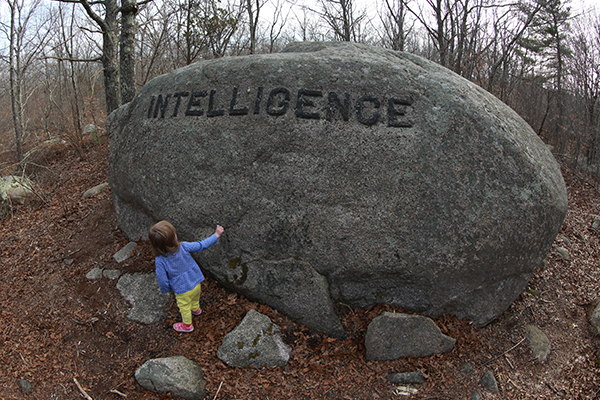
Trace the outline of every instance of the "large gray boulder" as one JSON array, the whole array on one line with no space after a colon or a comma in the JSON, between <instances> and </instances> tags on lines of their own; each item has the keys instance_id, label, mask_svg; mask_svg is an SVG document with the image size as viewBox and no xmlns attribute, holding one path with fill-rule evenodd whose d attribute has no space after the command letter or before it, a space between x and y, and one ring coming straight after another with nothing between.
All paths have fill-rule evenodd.
<instances>
[{"instance_id":1,"label":"large gray boulder","mask_svg":"<svg viewBox=\"0 0 600 400\"><path fill-rule=\"evenodd\" d=\"M557 162L538 136L515 112L484 90L439 65L410 54L350 43L300 43L291 45L282 53L203 61L156 78L144 86L133 101L111 116L110 182L119 225L130 239L147 236L148 229L156 220L170 219L182 240L200 239L212 233L217 222L228 229L218 245L196 256L203 269L230 289L278 308L309 327L339 336L340 324L333 306L337 302L360 307L384 302L434 317L448 312L481 325L489 323L511 304L543 261L563 221L567 207L566 189Z\"/></svg>"}]
</instances>

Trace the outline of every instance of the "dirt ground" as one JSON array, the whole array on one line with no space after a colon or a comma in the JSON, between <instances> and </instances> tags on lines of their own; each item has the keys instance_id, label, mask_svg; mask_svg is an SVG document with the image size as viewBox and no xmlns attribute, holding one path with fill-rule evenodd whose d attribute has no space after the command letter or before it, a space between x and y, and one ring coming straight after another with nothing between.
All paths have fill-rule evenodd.
<instances>
[{"instance_id":1,"label":"dirt ground","mask_svg":"<svg viewBox=\"0 0 600 400\"><path fill-rule=\"evenodd\" d=\"M170 399L171 395L150 393L135 382L134 371L150 358L183 355L201 364L205 375L208 399L469 399L475 389L486 399L595 399L600 397L600 338L587 321L586 313L599 297L600 234L589 229L600 214L600 197L597 182L579 172L563 168L569 194L569 211L561 233L548 256L546 268L538 271L523 294L493 323L480 329L452 316L435 319L444 333L458 339L452 352L425 358L407 358L384 362L366 362L363 341L368 322L391 307L380 305L365 309L341 309L349 335L344 341L313 333L268 307L227 292L209 278L203 286L201 317L195 317L196 330L190 334L179 334L170 327L179 317L174 301L165 322L145 326L126 319L129 306L116 289L116 282L106 278L91 282L84 277L93 267L119 269L125 273L153 271L153 257L148 243L142 241L127 261L117 265L112 256L128 242L117 225L109 188L92 198L82 199L82 192L108 180L108 144L87 143L85 160L69 149L59 153L44 166L36 166L35 175L41 197L27 205L8 208L0 221L1 255L0 300L0 399L82 399L84 390L91 399ZM229 368L215 356L225 334L231 331L251 308L266 314L281 327L285 342L293 347L288 366L281 368ZM535 360L524 339L524 326L530 323L536 325L549 336L553 350L544 364ZM407 397L385 379L389 372L413 371L420 368L429 379L413 387L417 393ZM501 393L494 394L477 384L488 369L494 373ZM555 249L560 246L570 249L571 261L563 260ZM29 395L23 392L18 382L24 378L34 386ZM470 375L459 371L466 362L476 367Z\"/></svg>"}]
</instances>

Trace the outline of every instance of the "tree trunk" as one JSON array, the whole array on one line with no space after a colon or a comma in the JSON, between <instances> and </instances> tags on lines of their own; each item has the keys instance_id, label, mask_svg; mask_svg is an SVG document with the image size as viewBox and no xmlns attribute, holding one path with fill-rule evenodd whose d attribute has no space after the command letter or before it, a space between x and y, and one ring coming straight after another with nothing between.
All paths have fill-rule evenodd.
<instances>
[{"instance_id":1,"label":"tree trunk","mask_svg":"<svg viewBox=\"0 0 600 400\"><path fill-rule=\"evenodd\" d=\"M11 105L13 121L17 161L20 163L23 159L23 151L22 144L24 132L23 107L22 81L20 61L20 48L15 18L17 18L17 3L8 2L11 11L11 15L9 39L9 73L11 100Z\"/></svg>"},{"instance_id":2,"label":"tree trunk","mask_svg":"<svg viewBox=\"0 0 600 400\"><path fill-rule=\"evenodd\" d=\"M120 49L120 62L121 96L123 104L129 102L134 98L136 93L135 68L135 42L136 28L135 19L138 9L136 0L122 0L121 13L121 26Z\"/></svg>"}]
</instances>

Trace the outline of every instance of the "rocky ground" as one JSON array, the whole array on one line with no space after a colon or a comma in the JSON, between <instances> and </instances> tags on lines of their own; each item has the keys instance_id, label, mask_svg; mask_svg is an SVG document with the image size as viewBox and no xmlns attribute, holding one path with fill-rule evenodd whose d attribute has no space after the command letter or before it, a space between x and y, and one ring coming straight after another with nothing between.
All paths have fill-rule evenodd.
<instances>
[{"instance_id":1,"label":"rocky ground","mask_svg":"<svg viewBox=\"0 0 600 400\"><path fill-rule=\"evenodd\" d=\"M458 340L452 352L421 359L409 358L384 362L366 362L363 342L366 326L375 316L393 308L381 305L362 310L340 305L349 337L342 341L311 332L276 311L226 291L209 278L203 286L201 302L204 313L195 320L196 330L190 334L179 334L170 327L179 317L174 301L165 322L145 326L126 319L129 305L120 295L113 279L90 281L84 277L93 267L120 269L123 273L153 271L153 258L148 243L141 242L128 260L118 264L112 256L127 243L117 224L108 188L96 196L84 200L81 193L107 180L108 143L87 143L85 160L66 149L35 168L39 197L29 204L6 207L0 223L1 255L0 304L0 399L77 399L85 394L93 399L167 399L171 396L151 393L135 383L134 371L150 358L183 355L201 364L207 383L207 399L468 399L475 390L485 399L595 399L600 397L600 339L587 321L587 314L599 297L600 267L600 234L589 228L600 215L600 196L596 180L563 167L569 194L569 213L543 269L538 271L523 294L494 322L481 330L450 315L435 320L444 333ZM215 356L224 336L236 326L250 308L267 315L282 328L283 340L293 347L288 366L281 368L228 368ZM549 338L553 349L544 364L534 359L525 339L525 325L535 323ZM422 370L428 380L410 387L416 391L411 396L386 380L387 373ZM478 384L488 370L495 375L500 392L496 395ZM566 260L556 251L560 246L569 250L570 260ZM459 370L467 362L475 367L469 374ZM20 384L26 381L32 386L26 394Z\"/></svg>"}]
</instances>

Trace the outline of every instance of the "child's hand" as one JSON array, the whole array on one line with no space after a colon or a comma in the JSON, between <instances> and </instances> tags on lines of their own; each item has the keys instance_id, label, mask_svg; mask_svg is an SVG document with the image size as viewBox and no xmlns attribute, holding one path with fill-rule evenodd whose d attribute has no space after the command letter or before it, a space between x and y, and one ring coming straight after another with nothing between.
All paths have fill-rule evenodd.
<instances>
[{"instance_id":1,"label":"child's hand","mask_svg":"<svg viewBox=\"0 0 600 400\"><path fill-rule=\"evenodd\" d=\"M223 226L217 225L214 235L218 237L216 238L220 238L220 237L224 231L224 228L222 227Z\"/></svg>"}]
</instances>

